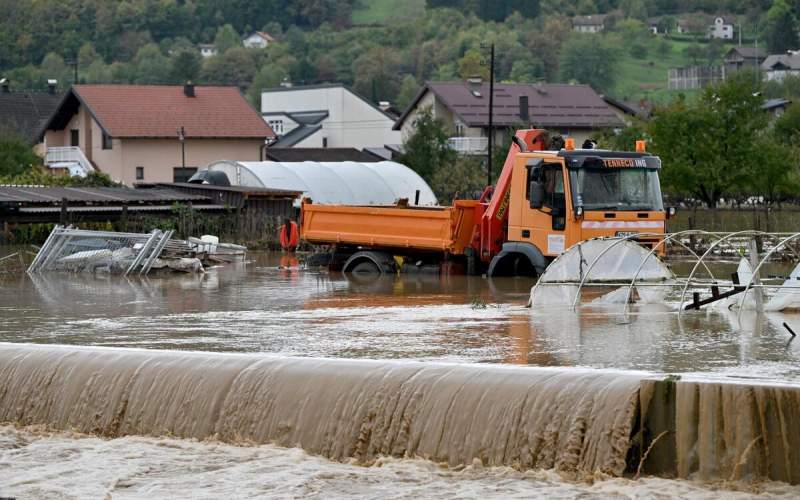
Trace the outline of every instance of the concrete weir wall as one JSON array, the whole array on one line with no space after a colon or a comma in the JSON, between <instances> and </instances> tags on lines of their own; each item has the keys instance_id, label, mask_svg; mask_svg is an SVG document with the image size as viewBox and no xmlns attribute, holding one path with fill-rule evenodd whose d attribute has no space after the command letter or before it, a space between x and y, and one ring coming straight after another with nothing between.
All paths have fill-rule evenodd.
<instances>
[{"instance_id":1,"label":"concrete weir wall","mask_svg":"<svg viewBox=\"0 0 800 500\"><path fill-rule=\"evenodd\" d=\"M749 479L766 477L796 483L800 477L797 419L800 415L800 392L794 388L653 380L639 374L576 369L462 365L408 362L283 358L254 355L194 353L34 345L0 344L0 421L23 425L39 424L111 437L134 434L220 440L237 443L269 443L300 448L336 460L352 459L367 463L382 455L423 457L452 465L468 464L479 458L485 465L506 465L521 469L550 468L574 474L604 473L615 475L635 472L644 456L643 471L654 474Z\"/></svg>"}]
</instances>

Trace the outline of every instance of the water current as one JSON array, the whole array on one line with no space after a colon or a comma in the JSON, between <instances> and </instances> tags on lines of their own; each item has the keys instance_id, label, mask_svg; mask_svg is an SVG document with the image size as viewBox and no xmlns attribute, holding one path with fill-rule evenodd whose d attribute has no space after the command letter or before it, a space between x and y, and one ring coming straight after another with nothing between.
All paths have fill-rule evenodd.
<instances>
[{"instance_id":1,"label":"water current","mask_svg":"<svg viewBox=\"0 0 800 500\"><path fill-rule=\"evenodd\" d=\"M692 498L759 494L798 496L800 491L783 483L722 483L751 473L749 464L735 465L743 454L766 455L765 447L794 445L781 423L772 423L760 409L745 419L719 415L720 423L737 441L702 440L711 428L704 421L706 401L769 406L792 417L797 393L735 392L706 382L800 385L800 345L794 345L782 323L794 324L795 315L744 313L741 324L730 311L690 313L680 318L665 305L642 306L623 318L616 307L583 307L577 313L559 308L532 311L524 307L533 282L523 279L487 280L477 277L401 276L360 283L322 272L300 270L293 261L257 254L251 263L215 268L203 276L152 277L146 280L87 276L12 276L0 281L0 335L1 347L0 420L15 424L0 427L0 495L40 498L241 497L276 496L476 496L605 497L658 496L664 491ZM653 478L632 481L629 451L641 398L638 380L676 374L687 381L677 393L691 425L676 430L675 442L691 460L682 460L676 474L708 483ZM241 353L245 358L195 354L185 358L150 357L143 350L81 351L15 348L13 344L48 344ZM794 470L796 458L787 454L782 465L758 462L753 468L780 467L777 478ZM342 359L418 361L399 364L369 361L371 368L343 363ZM487 367L502 364L550 367L510 372ZM298 393L315 402L296 406ZM258 401L284 401L264 409ZM321 425L320 414L337 423ZM34 391L14 391L28 383ZM75 381L78 392L64 389ZM628 479L604 477L626 473Z\"/></svg>"}]
</instances>

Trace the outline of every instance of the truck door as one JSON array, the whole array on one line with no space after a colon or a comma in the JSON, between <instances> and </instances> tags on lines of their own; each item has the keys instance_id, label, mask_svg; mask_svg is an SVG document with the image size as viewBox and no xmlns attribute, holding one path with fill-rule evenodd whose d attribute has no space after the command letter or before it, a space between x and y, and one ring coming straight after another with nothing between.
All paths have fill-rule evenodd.
<instances>
[{"instance_id":1,"label":"truck door","mask_svg":"<svg viewBox=\"0 0 800 500\"><path fill-rule=\"evenodd\" d=\"M526 197L529 206L523 208L523 238L526 230L530 231L531 240L545 255L554 256L564 252L566 243L566 234L567 208L565 191L564 168L561 162L543 162L537 165L533 165L528 168L528 177Z\"/></svg>"}]
</instances>

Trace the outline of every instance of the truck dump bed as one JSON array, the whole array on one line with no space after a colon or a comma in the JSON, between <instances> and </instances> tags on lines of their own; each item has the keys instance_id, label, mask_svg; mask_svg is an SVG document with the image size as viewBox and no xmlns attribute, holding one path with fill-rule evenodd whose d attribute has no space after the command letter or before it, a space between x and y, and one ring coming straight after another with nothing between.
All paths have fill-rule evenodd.
<instances>
[{"instance_id":1,"label":"truck dump bed","mask_svg":"<svg viewBox=\"0 0 800 500\"><path fill-rule=\"evenodd\" d=\"M438 251L444 251L453 254L462 254L471 241L475 223L480 217L483 207L478 201L458 200L453 207L429 207L423 208L394 206L376 207L329 205L320 205L304 202L302 210L302 224L301 235L304 240L314 244L330 244Z\"/></svg>"}]
</instances>

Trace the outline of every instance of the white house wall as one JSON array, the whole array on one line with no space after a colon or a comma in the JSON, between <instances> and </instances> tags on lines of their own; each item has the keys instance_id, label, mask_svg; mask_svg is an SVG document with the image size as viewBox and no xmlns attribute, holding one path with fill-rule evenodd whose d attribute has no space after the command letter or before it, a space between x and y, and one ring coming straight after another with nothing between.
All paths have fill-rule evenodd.
<instances>
[{"instance_id":1,"label":"white house wall","mask_svg":"<svg viewBox=\"0 0 800 500\"><path fill-rule=\"evenodd\" d=\"M398 144L402 142L400 132L392 130L393 120L343 87L298 88L262 93L262 113L277 112L302 112L327 110L329 116L321 122L323 127L321 137L327 137L327 147L351 147L356 148L377 147L389 144Z\"/></svg>"}]
</instances>

